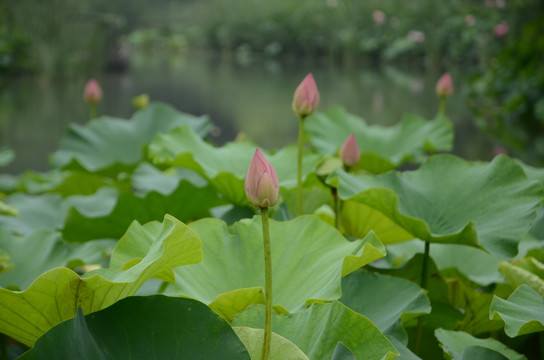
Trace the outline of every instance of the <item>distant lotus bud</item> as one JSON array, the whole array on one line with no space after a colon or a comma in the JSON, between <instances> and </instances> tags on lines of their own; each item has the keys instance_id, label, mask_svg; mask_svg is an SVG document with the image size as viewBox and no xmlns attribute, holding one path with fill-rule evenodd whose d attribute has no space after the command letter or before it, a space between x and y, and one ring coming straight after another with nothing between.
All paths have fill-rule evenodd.
<instances>
[{"instance_id":1,"label":"distant lotus bud","mask_svg":"<svg viewBox=\"0 0 544 360\"><path fill-rule=\"evenodd\" d=\"M320 98L319 93L313 76L310 72L298 86L294 94L294 98L292 104L292 108L296 115L300 117L310 115L314 112L317 107L319 103Z\"/></svg>"},{"instance_id":2,"label":"distant lotus bud","mask_svg":"<svg viewBox=\"0 0 544 360\"><path fill-rule=\"evenodd\" d=\"M438 81L436 85L436 94L441 98L446 98L450 96L453 92L453 82L451 76L447 71Z\"/></svg>"},{"instance_id":3,"label":"distant lotus bud","mask_svg":"<svg viewBox=\"0 0 544 360\"><path fill-rule=\"evenodd\" d=\"M132 103L135 108L139 110L144 109L149 103L149 96L146 94L142 94L137 96L132 99Z\"/></svg>"},{"instance_id":4,"label":"distant lotus bud","mask_svg":"<svg viewBox=\"0 0 544 360\"><path fill-rule=\"evenodd\" d=\"M266 159L259 149L257 148L249 166L245 181L245 189L249 202L256 208L270 207L276 204L278 200L279 190L279 182L278 177L273 167Z\"/></svg>"},{"instance_id":5,"label":"distant lotus bud","mask_svg":"<svg viewBox=\"0 0 544 360\"><path fill-rule=\"evenodd\" d=\"M475 17L471 14L467 14L465 17L465 22L467 26L471 27L475 25Z\"/></svg>"},{"instance_id":6,"label":"distant lotus bud","mask_svg":"<svg viewBox=\"0 0 544 360\"><path fill-rule=\"evenodd\" d=\"M494 32L496 37L500 38L505 36L509 31L509 26L507 22L505 21L500 22L502 23L497 24L494 28Z\"/></svg>"},{"instance_id":7,"label":"distant lotus bud","mask_svg":"<svg viewBox=\"0 0 544 360\"><path fill-rule=\"evenodd\" d=\"M375 10L374 12L373 10L372 17L374 22L379 25L384 24L386 20L386 16L384 12L380 10Z\"/></svg>"},{"instance_id":8,"label":"distant lotus bud","mask_svg":"<svg viewBox=\"0 0 544 360\"><path fill-rule=\"evenodd\" d=\"M354 135L350 134L340 149L339 155L343 162L346 167L352 167L356 165L359 161L361 154L357 141Z\"/></svg>"},{"instance_id":9,"label":"distant lotus bud","mask_svg":"<svg viewBox=\"0 0 544 360\"><path fill-rule=\"evenodd\" d=\"M426 38L425 33L421 31L417 30L412 30L408 32L408 37L413 43L418 44L424 43Z\"/></svg>"},{"instance_id":10,"label":"distant lotus bud","mask_svg":"<svg viewBox=\"0 0 544 360\"><path fill-rule=\"evenodd\" d=\"M92 105L96 104L101 101L102 97L102 91L100 86L96 80L94 79L90 79L85 86L83 98L84 98L85 102Z\"/></svg>"}]
</instances>

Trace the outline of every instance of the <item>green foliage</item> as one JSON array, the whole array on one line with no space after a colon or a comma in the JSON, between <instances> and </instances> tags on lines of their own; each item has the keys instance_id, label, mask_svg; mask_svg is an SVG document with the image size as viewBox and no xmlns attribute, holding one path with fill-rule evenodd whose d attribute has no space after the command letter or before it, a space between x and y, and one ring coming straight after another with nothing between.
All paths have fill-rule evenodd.
<instances>
[{"instance_id":1,"label":"green foliage","mask_svg":"<svg viewBox=\"0 0 544 360\"><path fill-rule=\"evenodd\" d=\"M299 216L294 200L296 149L292 146L264 153L278 173L281 190L278 205L271 209L270 225L274 300L272 359L436 359L444 356L449 359L524 359L535 340L528 337L529 346L490 338L490 334L522 335L543 332L542 295L544 272L543 253L542 171L502 155L489 162L470 162L451 155L427 154L451 149L452 126L444 116L431 121L408 115L398 124L387 128L370 126L339 108L315 115L308 124L309 145L304 152L304 215ZM261 216L247 205L243 182L256 145L248 140L215 146L203 140L211 122L178 112L163 104L151 104L127 121L105 117L68 131L52 161L56 167L47 173L28 173L8 179L0 210L0 333L32 349L20 358L106 358L105 352L120 357L260 358L264 323L264 270ZM362 163L347 172L333 155L351 131L357 135L364 152ZM340 197L340 227L335 229L334 195ZM422 263L426 263L428 280L422 289ZM430 258L425 258L423 240L430 243ZM409 160L414 170L400 170ZM8 352L0 343L1 355Z\"/></svg>"}]
</instances>

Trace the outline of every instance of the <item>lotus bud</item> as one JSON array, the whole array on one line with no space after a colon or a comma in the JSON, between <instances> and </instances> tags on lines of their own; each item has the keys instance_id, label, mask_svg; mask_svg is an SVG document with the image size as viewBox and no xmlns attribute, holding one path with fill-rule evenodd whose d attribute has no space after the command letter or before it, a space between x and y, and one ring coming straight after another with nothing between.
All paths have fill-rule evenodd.
<instances>
[{"instance_id":1,"label":"lotus bud","mask_svg":"<svg viewBox=\"0 0 544 360\"><path fill-rule=\"evenodd\" d=\"M494 32L496 37L500 38L506 36L509 31L509 27L508 22L504 21L500 22L502 23L497 24L494 28Z\"/></svg>"},{"instance_id":2,"label":"lotus bud","mask_svg":"<svg viewBox=\"0 0 544 360\"><path fill-rule=\"evenodd\" d=\"M85 86L83 98L84 98L85 102L91 105L94 105L101 101L102 97L102 91L100 86L96 80L94 79L90 79Z\"/></svg>"},{"instance_id":3,"label":"lotus bud","mask_svg":"<svg viewBox=\"0 0 544 360\"><path fill-rule=\"evenodd\" d=\"M249 166L245 181L245 189L249 202L256 208L265 208L270 207L276 204L278 200L279 190L279 181L276 172L272 166L258 148L257 148Z\"/></svg>"},{"instance_id":4,"label":"lotus bud","mask_svg":"<svg viewBox=\"0 0 544 360\"><path fill-rule=\"evenodd\" d=\"M451 76L447 71L438 81L436 85L436 94L441 98L446 98L450 96L453 92L453 84Z\"/></svg>"},{"instance_id":5,"label":"lotus bud","mask_svg":"<svg viewBox=\"0 0 544 360\"><path fill-rule=\"evenodd\" d=\"M149 96L146 94L142 94L137 96L132 99L132 103L135 108L139 110L144 109L149 103Z\"/></svg>"},{"instance_id":6,"label":"lotus bud","mask_svg":"<svg viewBox=\"0 0 544 360\"><path fill-rule=\"evenodd\" d=\"M339 155L343 162L346 167L352 167L356 165L359 161L361 154L357 141L354 135L350 134L340 149Z\"/></svg>"},{"instance_id":7,"label":"lotus bud","mask_svg":"<svg viewBox=\"0 0 544 360\"><path fill-rule=\"evenodd\" d=\"M296 89L293 100L292 104L292 108L296 115L300 117L311 115L315 110L319 103L320 98L319 93L313 76L310 72L303 80Z\"/></svg>"}]
</instances>

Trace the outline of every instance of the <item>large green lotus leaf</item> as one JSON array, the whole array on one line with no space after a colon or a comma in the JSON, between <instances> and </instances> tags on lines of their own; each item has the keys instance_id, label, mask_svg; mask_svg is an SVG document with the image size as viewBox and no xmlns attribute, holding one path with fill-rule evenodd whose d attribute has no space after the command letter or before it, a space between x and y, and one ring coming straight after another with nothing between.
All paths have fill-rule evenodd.
<instances>
[{"instance_id":1,"label":"large green lotus leaf","mask_svg":"<svg viewBox=\"0 0 544 360\"><path fill-rule=\"evenodd\" d=\"M165 134L158 134L149 146L149 154L155 164L164 165L175 165L193 170L206 178L214 186L231 202L238 205L248 205L243 183L250 163L257 146L249 142L232 142L220 147L213 146L203 140L188 127L177 127ZM274 167L278 175L281 187L289 189L296 187L297 165L297 146L288 146L273 154L264 153L268 160ZM306 152L303 159L303 179L314 170L320 156L312 153Z\"/></svg>"},{"instance_id":2,"label":"large green lotus leaf","mask_svg":"<svg viewBox=\"0 0 544 360\"><path fill-rule=\"evenodd\" d=\"M442 345L444 352L448 354L452 357L456 357L460 355L466 347L477 346L487 348L501 354L510 360L528 360L525 356L516 352L497 340L491 338L485 339L476 338L465 332L459 331L453 331L441 329L437 329L435 332L435 336Z\"/></svg>"},{"instance_id":3,"label":"large green lotus leaf","mask_svg":"<svg viewBox=\"0 0 544 360\"><path fill-rule=\"evenodd\" d=\"M56 230L62 227L67 209L66 205L64 204L60 195L56 194L47 194L36 196L28 195L21 193L14 193L6 198L6 205L16 209L19 213L17 217L6 215L0 215L0 227L17 234L25 235L29 235L37 230L43 229Z\"/></svg>"},{"instance_id":4,"label":"large green lotus leaf","mask_svg":"<svg viewBox=\"0 0 544 360\"><path fill-rule=\"evenodd\" d=\"M10 148L4 146L0 148L0 167L3 167L8 165L12 162L15 157L15 152Z\"/></svg>"},{"instance_id":5,"label":"large green lotus leaf","mask_svg":"<svg viewBox=\"0 0 544 360\"><path fill-rule=\"evenodd\" d=\"M385 127L378 125L368 125L363 119L349 113L341 107L333 107L325 113L315 113L306 122L306 130L310 137L311 142L320 153L327 155L332 155L336 153L350 134L354 133L361 151L361 157L358 167L374 173L382 172L398 166L408 161L419 160L425 151L448 151L452 149L453 143L453 124L445 117L440 117L432 121L427 120L415 115L405 115L400 123L391 127Z\"/></svg>"},{"instance_id":6,"label":"large green lotus leaf","mask_svg":"<svg viewBox=\"0 0 544 360\"><path fill-rule=\"evenodd\" d=\"M453 268L459 271L471 281L484 286L496 283L504 282L504 278L498 270L501 258L493 255L483 250L477 248L454 244L433 244L430 248L430 254L441 272ZM388 263L381 263L381 267L396 267L401 265L418 253L424 252L424 242L417 240L407 241L400 243L387 246L387 257Z\"/></svg>"},{"instance_id":7,"label":"large green lotus leaf","mask_svg":"<svg viewBox=\"0 0 544 360\"><path fill-rule=\"evenodd\" d=\"M0 200L0 215L9 216L19 216L19 211L14 207L10 205L5 204L4 202Z\"/></svg>"},{"instance_id":8,"label":"large green lotus leaf","mask_svg":"<svg viewBox=\"0 0 544 360\"><path fill-rule=\"evenodd\" d=\"M154 241L147 253L138 263L126 270L110 269L101 269L89 272L80 278L74 271L66 268L55 268L41 275L24 292L16 292L0 288L0 310L3 314L0 318L0 332L30 346L43 334L56 324L75 316L78 306L86 314L103 309L123 298L133 295L144 282L158 274L164 273L174 267L195 263L202 259L202 245L198 236L185 225L167 214L161 226L155 227ZM130 227L142 227L135 222Z\"/></svg>"},{"instance_id":9,"label":"large green lotus leaf","mask_svg":"<svg viewBox=\"0 0 544 360\"><path fill-rule=\"evenodd\" d=\"M22 356L20 360L41 359L76 359L80 360L133 359L246 359L250 359L248 352L229 324L202 303L191 299L166 297L159 295L145 297L130 297L122 300L108 308L85 316L79 310L75 318L61 323L42 336L35 344L33 348Z\"/></svg>"},{"instance_id":10,"label":"large green lotus leaf","mask_svg":"<svg viewBox=\"0 0 544 360\"><path fill-rule=\"evenodd\" d=\"M480 244L493 254L512 257L516 254L519 241L529 231L543 196L543 185L539 182L528 180L522 169L510 158L503 156L495 157L491 163L472 163L451 155L438 155L430 158L417 170L402 172L391 172L377 176L362 176L352 175L338 169L328 181L339 188L339 197L366 205L376 211L380 212L392 221L388 225L394 224L419 239L439 243L453 243L476 246ZM391 229L373 228L384 243L392 243L398 240L382 236L382 231L391 233Z\"/></svg>"},{"instance_id":11,"label":"large green lotus leaf","mask_svg":"<svg viewBox=\"0 0 544 360\"><path fill-rule=\"evenodd\" d=\"M513 287L516 288L523 284L527 284L528 285L539 294L544 295L544 279L532 272L520 266L518 266L509 262L503 262L499 264L499 269L504 276Z\"/></svg>"},{"instance_id":12,"label":"large green lotus leaf","mask_svg":"<svg viewBox=\"0 0 544 360\"><path fill-rule=\"evenodd\" d=\"M308 360L308 357L294 344L285 338L272 332L271 347L268 360ZM233 328L239 338L245 346L253 360L260 360L262 357L262 353L264 337L264 330L240 326Z\"/></svg>"},{"instance_id":13,"label":"large green lotus leaf","mask_svg":"<svg viewBox=\"0 0 544 360\"><path fill-rule=\"evenodd\" d=\"M392 344L369 319L353 311L337 301L325 303L314 303L308 308L291 315L281 314L274 314L272 321L272 330L295 344L311 359L330 359L339 341L352 352L357 358L366 360L379 359L393 359L399 355ZM264 305L255 305L235 317L233 322L234 326L246 326L256 328L263 328L265 319Z\"/></svg>"},{"instance_id":14,"label":"large green lotus leaf","mask_svg":"<svg viewBox=\"0 0 544 360\"><path fill-rule=\"evenodd\" d=\"M211 186L197 187L185 180L181 180L175 190L171 193L166 195L153 191L148 193L142 198L130 192L123 192L118 198L114 208L107 214L100 213L96 216L90 216L75 208L69 210L62 232L64 240L72 242L80 242L97 239L117 239L121 237L130 223L134 220L144 223L155 220L160 220L167 213L185 222L208 216L210 215L209 209L224 203Z\"/></svg>"},{"instance_id":15,"label":"large green lotus leaf","mask_svg":"<svg viewBox=\"0 0 544 360\"><path fill-rule=\"evenodd\" d=\"M400 321L404 322L423 314L430 313L431 309L429 300L423 290L416 284L412 282L401 278L378 274L362 270L358 270L343 278L342 281L342 296L339 300L345 305L368 318L384 333L388 333Z\"/></svg>"},{"instance_id":16,"label":"large green lotus leaf","mask_svg":"<svg viewBox=\"0 0 544 360\"><path fill-rule=\"evenodd\" d=\"M526 284L521 285L505 300L499 297L495 296L489 310L489 317L496 320L503 320L505 324L505 331L508 336L513 337L531 333L544 331L544 302L543 297Z\"/></svg>"},{"instance_id":17,"label":"large green lotus leaf","mask_svg":"<svg viewBox=\"0 0 544 360\"><path fill-rule=\"evenodd\" d=\"M478 346L469 346L464 348L460 354L456 356L453 360L472 360L476 359L495 360L507 360L508 358L499 352L484 347Z\"/></svg>"},{"instance_id":18,"label":"large green lotus leaf","mask_svg":"<svg viewBox=\"0 0 544 360\"><path fill-rule=\"evenodd\" d=\"M195 172L188 169L176 168L171 168L161 171L149 163L143 162L135 169L131 177L132 188L135 193L143 197L148 193L154 191L166 195L170 194L177 188L181 180L186 180L195 186L201 188L207 186L207 181L201 176Z\"/></svg>"},{"instance_id":19,"label":"large green lotus leaf","mask_svg":"<svg viewBox=\"0 0 544 360\"><path fill-rule=\"evenodd\" d=\"M112 187L119 186L112 179L96 174L92 174L80 171L53 171L45 173L27 172L19 178L19 186L20 190L29 194L57 193L64 197L75 195L92 195L100 188L105 186Z\"/></svg>"},{"instance_id":20,"label":"large green lotus leaf","mask_svg":"<svg viewBox=\"0 0 544 360\"><path fill-rule=\"evenodd\" d=\"M209 129L210 125L209 120L205 117L197 117L179 112L169 105L158 103L154 103L134 114L131 120L106 117L102 117L92 120L84 126L77 124L72 124L60 142L59 149L50 157L50 163L53 168L75 168L82 167L88 171L95 172L118 164L131 165L142 159L143 153L142 149L144 145L149 143L157 133L166 132L176 126L186 125L191 127L201 135L205 135Z\"/></svg>"},{"instance_id":21,"label":"large green lotus leaf","mask_svg":"<svg viewBox=\"0 0 544 360\"><path fill-rule=\"evenodd\" d=\"M10 261L13 265L13 270L0 274L0 287L25 289L41 274L56 267L67 267L71 264L81 265L88 264L107 265L108 254L116 243L110 240L100 240L76 245L63 243L59 233L48 230L39 230L32 234L25 237L15 236L0 228L0 249L7 251L10 256Z\"/></svg>"},{"instance_id":22,"label":"large green lotus leaf","mask_svg":"<svg viewBox=\"0 0 544 360\"><path fill-rule=\"evenodd\" d=\"M377 238L371 233L364 240L348 241L335 229L314 216L309 215L282 222L270 220L271 245L272 249L273 295L275 308L284 312L295 312L312 302L339 298L341 294L341 277L379 258L384 256L383 247ZM264 259L261 218L257 216L252 219L245 219L230 226L218 219L204 219L191 223L190 227L203 241L204 259L201 263L175 269L176 282L172 289L177 293L195 298L207 304L213 303L213 308L221 308L220 312L228 318L237 313L252 301L259 302L263 301L256 288L264 288ZM132 247L128 243L122 246ZM141 247L140 252L146 251Z\"/></svg>"}]
</instances>

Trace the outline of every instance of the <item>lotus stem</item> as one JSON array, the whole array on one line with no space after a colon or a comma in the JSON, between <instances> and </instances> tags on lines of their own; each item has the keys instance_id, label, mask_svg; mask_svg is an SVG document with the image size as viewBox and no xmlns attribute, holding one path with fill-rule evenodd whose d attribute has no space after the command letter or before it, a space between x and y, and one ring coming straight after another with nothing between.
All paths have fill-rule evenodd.
<instances>
[{"instance_id":1,"label":"lotus stem","mask_svg":"<svg viewBox=\"0 0 544 360\"><path fill-rule=\"evenodd\" d=\"M96 104L89 104L89 119L92 120L96 118L97 116L97 108Z\"/></svg>"},{"instance_id":2,"label":"lotus stem","mask_svg":"<svg viewBox=\"0 0 544 360\"><path fill-rule=\"evenodd\" d=\"M298 214L301 215L303 214L302 185L302 153L303 149L304 129L304 124L305 116L301 116L299 123L298 146L298 155L297 178L297 194Z\"/></svg>"},{"instance_id":3,"label":"lotus stem","mask_svg":"<svg viewBox=\"0 0 544 360\"><path fill-rule=\"evenodd\" d=\"M338 196L338 192L337 188L331 186L331 190L333 198L334 205L335 219L335 226L337 230L340 230L340 220L341 202L340 198Z\"/></svg>"},{"instance_id":4,"label":"lotus stem","mask_svg":"<svg viewBox=\"0 0 544 360\"><path fill-rule=\"evenodd\" d=\"M444 116L445 114L445 109L446 97L440 97L440 100L438 112L437 116Z\"/></svg>"},{"instance_id":5,"label":"lotus stem","mask_svg":"<svg viewBox=\"0 0 544 360\"><path fill-rule=\"evenodd\" d=\"M430 241L425 241L424 255L423 260L422 266L421 281L421 287L426 290L427 289L428 271L428 262L430 255ZM414 353L418 356L420 346L423 327L423 315L418 318L418 321L416 333L416 337L414 345Z\"/></svg>"},{"instance_id":6,"label":"lotus stem","mask_svg":"<svg viewBox=\"0 0 544 360\"><path fill-rule=\"evenodd\" d=\"M273 303L272 298L272 272L271 249L268 216L268 207L261 208L262 218L264 248L265 270L265 306L266 310L265 321L265 328L262 355L262 360L267 360L270 353L272 329L272 307Z\"/></svg>"}]
</instances>

